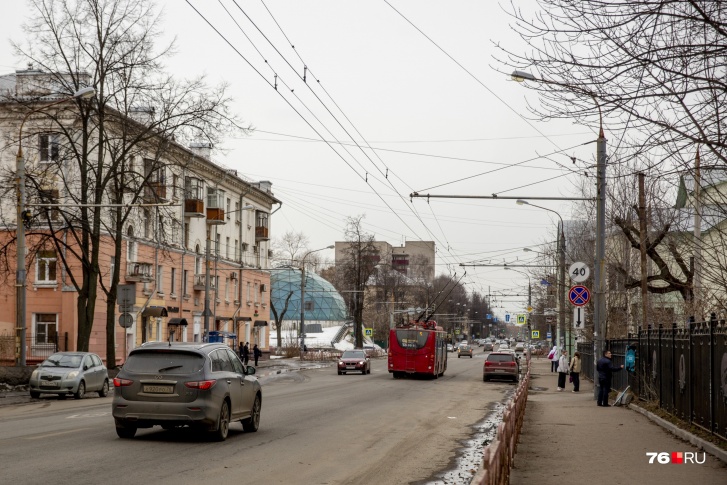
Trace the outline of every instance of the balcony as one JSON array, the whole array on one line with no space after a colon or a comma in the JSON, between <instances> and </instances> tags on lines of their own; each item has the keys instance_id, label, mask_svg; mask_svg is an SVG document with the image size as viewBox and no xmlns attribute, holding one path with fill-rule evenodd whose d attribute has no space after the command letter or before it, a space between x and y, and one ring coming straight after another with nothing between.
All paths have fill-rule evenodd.
<instances>
[{"instance_id":1,"label":"balcony","mask_svg":"<svg viewBox=\"0 0 727 485\"><path fill-rule=\"evenodd\" d=\"M259 241L265 241L269 240L269 231L268 227L264 226L256 226L255 231L255 238L256 242Z\"/></svg>"},{"instance_id":2,"label":"balcony","mask_svg":"<svg viewBox=\"0 0 727 485\"><path fill-rule=\"evenodd\" d=\"M225 218L224 209L220 208L212 208L208 207L206 211L207 223L211 225L220 225L226 223Z\"/></svg>"},{"instance_id":3,"label":"balcony","mask_svg":"<svg viewBox=\"0 0 727 485\"><path fill-rule=\"evenodd\" d=\"M199 218L205 217L204 208L204 204L203 200L199 199L191 198L186 198L184 208L184 217Z\"/></svg>"},{"instance_id":4,"label":"balcony","mask_svg":"<svg viewBox=\"0 0 727 485\"><path fill-rule=\"evenodd\" d=\"M133 282L149 282L153 281L153 277L152 264L148 263L128 262L127 265L127 273L125 277L126 281Z\"/></svg>"},{"instance_id":5,"label":"balcony","mask_svg":"<svg viewBox=\"0 0 727 485\"><path fill-rule=\"evenodd\" d=\"M166 184L159 182L149 182L144 188L144 201L148 203L152 203L165 202L168 200L166 196L167 195Z\"/></svg>"},{"instance_id":6,"label":"balcony","mask_svg":"<svg viewBox=\"0 0 727 485\"><path fill-rule=\"evenodd\" d=\"M204 291L206 288L206 274L200 274L199 275L195 275L193 285L193 289L196 291ZM215 280L214 276L210 275L210 289L213 290L215 289Z\"/></svg>"}]
</instances>

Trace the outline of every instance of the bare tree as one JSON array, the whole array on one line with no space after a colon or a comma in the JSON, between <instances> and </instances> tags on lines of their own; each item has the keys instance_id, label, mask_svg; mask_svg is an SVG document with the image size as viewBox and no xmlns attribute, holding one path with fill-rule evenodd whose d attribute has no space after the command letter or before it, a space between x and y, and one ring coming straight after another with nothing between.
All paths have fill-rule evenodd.
<instances>
[{"instance_id":1,"label":"bare tree","mask_svg":"<svg viewBox=\"0 0 727 485\"><path fill-rule=\"evenodd\" d=\"M281 236L273 240L273 249L275 253L276 266L294 266L299 259L309 250L309 237L302 232L287 231ZM309 255L307 259L313 258L318 255L314 253Z\"/></svg>"},{"instance_id":2,"label":"bare tree","mask_svg":"<svg viewBox=\"0 0 727 485\"><path fill-rule=\"evenodd\" d=\"M379 259L374 242L374 236L364 231L362 223L364 215L346 218L345 239L347 243L342 260L337 264L336 269L339 276L339 291L342 291L350 309L354 322L354 332L355 348L363 348L363 339L362 330L365 295L366 290L370 283L370 279L375 273L375 269Z\"/></svg>"},{"instance_id":3,"label":"bare tree","mask_svg":"<svg viewBox=\"0 0 727 485\"><path fill-rule=\"evenodd\" d=\"M203 78L178 81L164 73L161 62L171 51L171 45L157 50L154 43L160 35L159 18L150 0L30 0L31 18L25 26L26 44L14 43L17 55L30 61L45 73L56 91L69 94L89 84L97 90L94 102L77 102L75 122L70 126L59 113L48 113L47 124L62 136L61 144L67 156L59 158L52 173L64 189L60 198L76 208L64 210L61 223L51 225L50 234L64 236L52 238L71 283L78 293L78 350L87 350L94 321L99 282L107 300L107 364L114 365L114 309L119 278L123 230L128 219L138 217L132 209L105 210L102 206L112 203L136 204L158 180L167 163L180 163L181 150L174 150L178 142L201 139L213 141L235 124L228 111L230 100L225 93L225 87L209 88ZM104 234L112 236L116 264L109 283L100 278L100 261ZM139 157L144 157L144 167L138 164Z\"/></svg>"}]
</instances>

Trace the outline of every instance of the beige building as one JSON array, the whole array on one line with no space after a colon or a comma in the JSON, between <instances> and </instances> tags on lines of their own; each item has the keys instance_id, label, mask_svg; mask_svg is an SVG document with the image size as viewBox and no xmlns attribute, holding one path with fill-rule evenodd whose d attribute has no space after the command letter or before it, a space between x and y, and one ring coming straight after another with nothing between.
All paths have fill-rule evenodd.
<instances>
[{"instance_id":1,"label":"beige building","mask_svg":"<svg viewBox=\"0 0 727 485\"><path fill-rule=\"evenodd\" d=\"M202 341L205 330L233 333L240 339L267 349L270 281L269 272L271 216L280 201L273 195L270 181L254 181L211 160L211 146L202 143L185 146L168 139L162 143L152 138L128 155L127 174L120 194L105 193L102 200L110 205L100 213L99 284L89 348L105 359L107 308L103 285L109 286L114 268L120 267L120 285L134 285L127 329L115 324L114 337L117 361L123 361L125 353L149 340ZM16 200L13 178L21 121L30 113L23 128L22 141L28 179L26 186L28 208L26 256L27 285L26 294L27 361L31 363L43 358L52 346L74 351L78 332L77 292L82 262L79 258L83 229L67 221L77 220L80 173L69 157L68 137L79 136L76 105L52 109L53 122L42 108L55 99L36 97L47 75L31 69L0 77L0 167L11 190L4 191L0 203L0 241L5 249L3 275L6 284L0 285L0 336L14 336L16 327L15 266ZM121 258L116 260L112 227L116 227L116 215L110 206L118 197L131 207L121 226ZM125 118L120 122L144 126L143 111L138 119ZM209 315L204 316L205 300L209 301ZM114 318L118 322L120 314L116 306Z\"/></svg>"},{"instance_id":2,"label":"beige building","mask_svg":"<svg viewBox=\"0 0 727 485\"><path fill-rule=\"evenodd\" d=\"M401 246L394 246L384 241L374 241L372 244L375 249L368 257L372 262L382 265L389 265L395 270L414 281L421 281L432 282L435 275L435 251L436 247L434 241L407 241ZM337 265L346 258L347 253L351 247L352 243L344 241L335 243L335 260Z\"/></svg>"}]
</instances>

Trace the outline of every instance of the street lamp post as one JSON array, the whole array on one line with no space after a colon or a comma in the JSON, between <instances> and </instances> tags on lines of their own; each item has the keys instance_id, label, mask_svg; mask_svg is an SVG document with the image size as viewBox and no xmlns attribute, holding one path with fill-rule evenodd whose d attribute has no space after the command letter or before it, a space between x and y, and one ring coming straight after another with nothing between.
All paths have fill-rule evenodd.
<instances>
[{"instance_id":1,"label":"street lamp post","mask_svg":"<svg viewBox=\"0 0 727 485\"><path fill-rule=\"evenodd\" d=\"M530 203L520 199L515 202L519 205L527 205L554 213L559 217L560 226L560 230L558 234L559 257L558 270L559 273L556 287L558 294L558 305L559 309L558 322L558 332L557 341L560 347L561 341L561 337L569 341L566 337L565 314L565 289L566 285L565 280L565 243L564 224L561 215L555 210Z\"/></svg>"},{"instance_id":2,"label":"street lamp post","mask_svg":"<svg viewBox=\"0 0 727 485\"><path fill-rule=\"evenodd\" d=\"M71 95L30 111L25 116L20 125L18 137L18 150L16 158L16 193L17 197L16 210L16 224L17 228L16 255L16 346L19 350L16 354L16 366L26 366L26 292L27 288L26 281L26 245L25 230L26 208L25 179L25 161L22 149L22 133L24 125L31 115L42 111L53 106L75 99L82 99L91 97L95 95L95 89L91 87L86 87L75 92Z\"/></svg>"},{"instance_id":3,"label":"street lamp post","mask_svg":"<svg viewBox=\"0 0 727 485\"><path fill-rule=\"evenodd\" d=\"M595 95L591 92L579 88L575 86L538 78L529 73L521 71L514 71L510 77L514 80L520 82L528 80L561 86L590 96L596 105L599 115L599 132L597 140L596 158L597 176L596 211L596 246L594 280L595 280L594 307L594 377L596 373L596 362L600 354L604 349L606 329L605 286L605 235L606 183L606 169L607 157L606 140L603 128L603 119L600 106ZM594 398L598 396L599 389L597 383L594 387Z\"/></svg>"},{"instance_id":4,"label":"street lamp post","mask_svg":"<svg viewBox=\"0 0 727 485\"><path fill-rule=\"evenodd\" d=\"M305 347L305 325L304 321L305 317L304 315L305 311L305 263L306 259L310 254L328 249L335 249L334 244L326 247L306 252L301 260L301 275L300 298L300 328L299 332L300 336L300 340L301 358L303 350Z\"/></svg>"}]
</instances>

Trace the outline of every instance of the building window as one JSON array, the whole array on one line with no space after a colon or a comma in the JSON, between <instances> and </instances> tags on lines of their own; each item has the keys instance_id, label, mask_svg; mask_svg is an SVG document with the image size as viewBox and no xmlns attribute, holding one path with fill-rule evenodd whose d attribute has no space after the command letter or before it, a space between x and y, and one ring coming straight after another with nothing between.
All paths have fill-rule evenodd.
<instances>
[{"instance_id":1,"label":"building window","mask_svg":"<svg viewBox=\"0 0 727 485\"><path fill-rule=\"evenodd\" d=\"M171 275L170 294L175 296L176 292L176 268L171 268Z\"/></svg>"},{"instance_id":2,"label":"building window","mask_svg":"<svg viewBox=\"0 0 727 485\"><path fill-rule=\"evenodd\" d=\"M163 273L162 266L158 264L157 269L157 292L158 294L162 294L164 293L163 284Z\"/></svg>"},{"instance_id":3,"label":"building window","mask_svg":"<svg viewBox=\"0 0 727 485\"><path fill-rule=\"evenodd\" d=\"M239 290L238 279L234 279L233 282L233 296L236 303L239 303Z\"/></svg>"},{"instance_id":4,"label":"building window","mask_svg":"<svg viewBox=\"0 0 727 485\"><path fill-rule=\"evenodd\" d=\"M174 199L177 199L178 195L179 176L173 173L172 178L172 195Z\"/></svg>"},{"instance_id":5,"label":"building window","mask_svg":"<svg viewBox=\"0 0 727 485\"><path fill-rule=\"evenodd\" d=\"M228 198L226 200L226 219L229 220L230 220L231 207L231 200L232 199Z\"/></svg>"},{"instance_id":6,"label":"building window","mask_svg":"<svg viewBox=\"0 0 727 485\"><path fill-rule=\"evenodd\" d=\"M183 276L182 287L183 295L185 296L189 295L188 290L188 270L184 270L183 272Z\"/></svg>"},{"instance_id":7,"label":"building window","mask_svg":"<svg viewBox=\"0 0 727 485\"><path fill-rule=\"evenodd\" d=\"M252 303L251 296L251 283L249 282L247 282L247 296L246 300L248 304L250 304Z\"/></svg>"},{"instance_id":8,"label":"building window","mask_svg":"<svg viewBox=\"0 0 727 485\"><path fill-rule=\"evenodd\" d=\"M35 341L36 344L47 343L55 343L57 338L57 314L35 314L35 327L34 325Z\"/></svg>"},{"instance_id":9,"label":"building window","mask_svg":"<svg viewBox=\"0 0 727 485\"><path fill-rule=\"evenodd\" d=\"M40 163L51 163L59 161L60 149L60 138L58 134L41 134L39 137L39 145Z\"/></svg>"},{"instance_id":10,"label":"building window","mask_svg":"<svg viewBox=\"0 0 727 485\"><path fill-rule=\"evenodd\" d=\"M198 274L197 275L202 273L202 257L200 253L200 246L196 245L195 251L197 255L195 258L195 274Z\"/></svg>"},{"instance_id":11,"label":"building window","mask_svg":"<svg viewBox=\"0 0 727 485\"><path fill-rule=\"evenodd\" d=\"M236 239L235 238L234 245L234 251L235 261L239 261L240 260L239 249L239 241Z\"/></svg>"},{"instance_id":12,"label":"building window","mask_svg":"<svg viewBox=\"0 0 727 485\"><path fill-rule=\"evenodd\" d=\"M229 302L229 280L226 276L225 278L224 296L226 302Z\"/></svg>"},{"instance_id":13,"label":"building window","mask_svg":"<svg viewBox=\"0 0 727 485\"><path fill-rule=\"evenodd\" d=\"M229 260L230 258L230 237L226 237L225 257L225 258Z\"/></svg>"},{"instance_id":14,"label":"building window","mask_svg":"<svg viewBox=\"0 0 727 485\"><path fill-rule=\"evenodd\" d=\"M55 250L42 250L37 252L37 260L36 265L37 269L36 276L36 284L56 284L57 282L56 272L57 264L57 259Z\"/></svg>"},{"instance_id":15,"label":"building window","mask_svg":"<svg viewBox=\"0 0 727 485\"><path fill-rule=\"evenodd\" d=\"M235 223L239 225L240 223L240 204L239 202L235 202Z\"/></svg>"},{"instance_id":16,"label":"building window","mask_svg":"<svg viewBox=\"0 0 727 485\"><path fill-rule=\"evenodd\" d=\"M258 294L259 296L259 288L258 283L255 283L254 286L254 302L256 306L259 304L259 299Z\"/></svg>"},{"instance_id":17,"label":"building window","mask_svg":"<svg viewBox=\"0 0 727 485\"><path fill-rule=\"evenodd\" d=\"M221 236L220 234L216 234L215 239L215 253L218 258L220 255L220 250Z\"/></svg>"}]
</instances>

